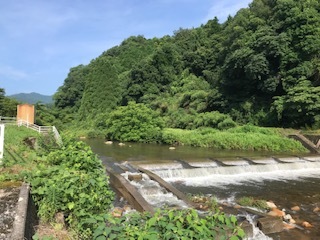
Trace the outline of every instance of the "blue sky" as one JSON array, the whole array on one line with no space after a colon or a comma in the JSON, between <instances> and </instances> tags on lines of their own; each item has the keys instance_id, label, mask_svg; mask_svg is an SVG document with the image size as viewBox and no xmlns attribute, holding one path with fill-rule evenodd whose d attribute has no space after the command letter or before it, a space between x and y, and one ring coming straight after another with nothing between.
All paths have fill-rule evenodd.
<instances>
[{"instance_id":1,"label":"blue sky","mask_svg":"<svg viewBox=\"0 0 320 240\"><path fill-rule=\"evenodd\" d=\"M0 0L0 88L5 88L6 95L35 92L47 95L54 94L58 87L62 85L70 69L81 64L87 64L93 59L97 57L104 51L119 44L125 39L131 36L142 35L147 38L160 37L167 35L172 35L174 31L180 28L187 28L198 27L217 16L221 23L230 15L234 15L240 8L247 7L252 0L89 0Z\"/></svg>"}]
</instances>

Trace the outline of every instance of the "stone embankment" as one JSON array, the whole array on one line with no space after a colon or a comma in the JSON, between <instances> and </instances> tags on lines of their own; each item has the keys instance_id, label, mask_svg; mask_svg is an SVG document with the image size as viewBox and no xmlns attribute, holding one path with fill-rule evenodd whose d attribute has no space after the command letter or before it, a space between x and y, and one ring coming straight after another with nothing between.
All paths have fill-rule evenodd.
<instances>
[{"instance_id":1,"label":"stone embankment","mask_svg":"<svg viewBox=\"0 0 320 240\"><path fill-rule=\"evenodd\" d=\"M10 182L8 183L14 186L7 187L3 187L0 191L0 240L20 240L29 239L31 240L34 233L35 227L37 225L38 221L34 204L30 195L30 188L29 184L18 182L12 183Z\"/></svg>"},{"instance_id":2,"label":"stone embankment","mask_svg":"<svg viewBox=\"0 0 320 240\"><path fill-rule=\"evenodd\" d=\"M0 189L0 240L9 240L13 230L13 225L16 213L16 207L18 200L20 189L18 188L3 188L5 189Z\"/></svg>"}]
</instances>

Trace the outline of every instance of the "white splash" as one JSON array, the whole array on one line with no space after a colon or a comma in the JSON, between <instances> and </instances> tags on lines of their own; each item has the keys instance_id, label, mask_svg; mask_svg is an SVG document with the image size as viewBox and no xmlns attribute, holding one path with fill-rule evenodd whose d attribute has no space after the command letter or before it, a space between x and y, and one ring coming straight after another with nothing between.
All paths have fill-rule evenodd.
<instances>
[{"instance_id":1,"label":"white splash","mask_svg":"<svg viewBox=\"0 0 320 240\"><path fill-rule=\"evenodd\" d=\"M170 192L166 191L167 190L160 186L158 182L151 180L146 174L142 174L142 180L137 182L138 181L130 181L131 185L135 186L138 191L148 203L154 207L160 208L165 206L172 207L186 208L188 207L185 203ZM127 176L131 174L132 173L126 172L122 174L121 175L129 181Z\"/></svg>"},{"instance_id":2,"label":"white splash","mask_svg":"<svg viewBox=\"0 0 320 240\"><path fill-rule=\"evenodd\" d=\"M154 173L155 173L168 182L181 182L187 186L208 186L223 187L230 184L242 184L245 182L261 182L264 180L291 180L303 177L312 177L319 178L320 166L320 162L318 161L313 162L305 161L297 161L297 162L270 164L249 165L214 167L187 169L177 169L155 170Z\"/></svg>"}]
</instances>

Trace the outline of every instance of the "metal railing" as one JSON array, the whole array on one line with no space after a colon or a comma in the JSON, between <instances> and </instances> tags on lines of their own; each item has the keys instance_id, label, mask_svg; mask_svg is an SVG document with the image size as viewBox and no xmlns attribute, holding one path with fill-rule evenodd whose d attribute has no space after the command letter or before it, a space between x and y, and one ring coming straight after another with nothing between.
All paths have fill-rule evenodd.
<instances>
[{"instance_id":1,"label":"metal railing","mask_svg":"<svg viewBox=\"0 0 320 240\"><path fill-rule=\"evenodd\" d=\"M0 116L0 124L12 124L20 126L24 126L28 128L38 132L41 134L48 134L53 133L53 135L56 141L59 145L62 145L62 139L58 131L55 126L39 126L35 124L32 124L24 120L20 119L17 120L15 117L6 117Z\"/></svg>"}]
</instances>

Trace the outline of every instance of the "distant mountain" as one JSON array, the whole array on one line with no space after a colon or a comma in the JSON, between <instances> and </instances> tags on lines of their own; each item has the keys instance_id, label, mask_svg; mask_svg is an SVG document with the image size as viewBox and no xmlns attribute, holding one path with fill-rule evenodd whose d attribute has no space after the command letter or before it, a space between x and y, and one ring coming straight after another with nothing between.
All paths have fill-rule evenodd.
<instances>
[{"instance_id":1,"label":"distant mountain","mask_svg":"<svg viewBox=\"0 0 320 240\"><path fill-rule=\"evenodd\" d=\"M24 93L14 94L7 97L15 99L18 101L24 103L34 104L38 102L43 102L41 103L48 104L53 103L53 101L52 96L44 95L37 93L34 92L30 93Z\"/></svg>"}]
</instances>

